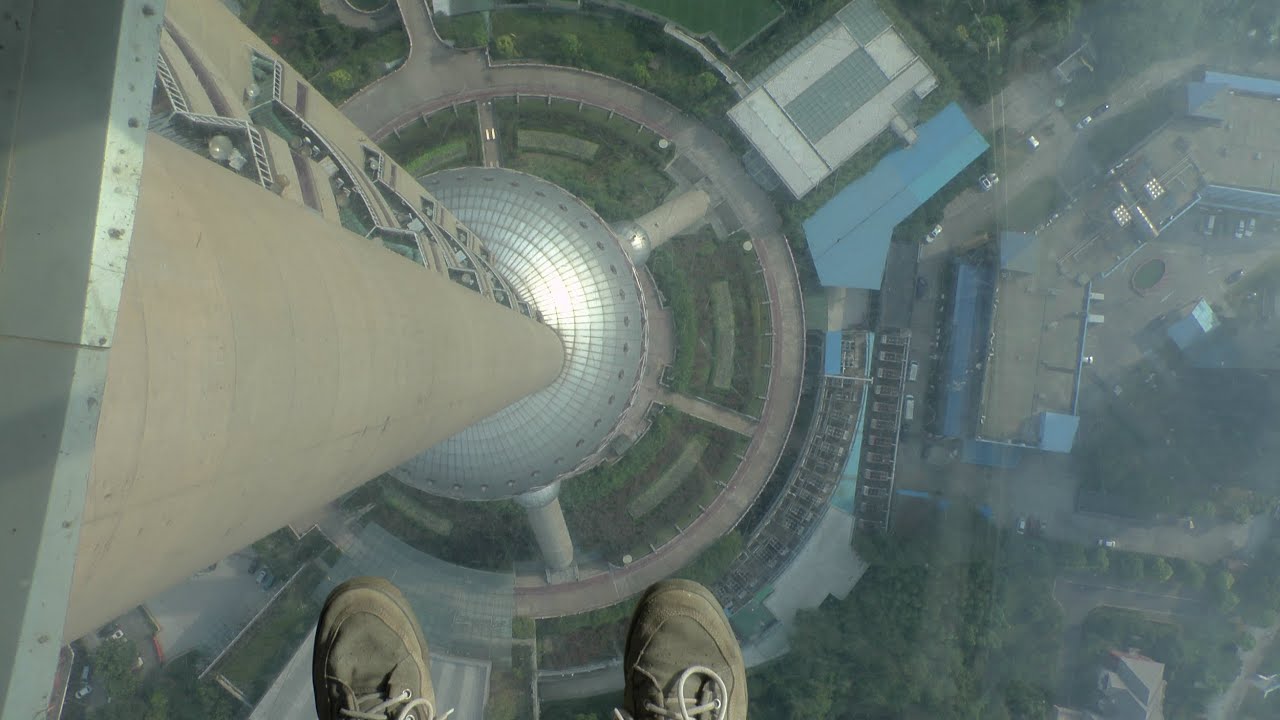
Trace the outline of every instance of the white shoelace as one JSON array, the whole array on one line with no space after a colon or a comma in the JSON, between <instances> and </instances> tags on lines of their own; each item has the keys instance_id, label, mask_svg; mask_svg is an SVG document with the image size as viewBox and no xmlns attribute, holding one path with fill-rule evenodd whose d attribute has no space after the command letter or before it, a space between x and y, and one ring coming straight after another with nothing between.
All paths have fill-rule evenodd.
<instances>
[{"instance_id":1,"label":"white shoelace","mask_svg":"<svg viewBox=\"0 0 1280 720\"><path fill-rule=\"evenodd\" d=\"M720 676L713 670L704 666L691 666L682 672L673 689L674 695L667 697L664 705L658 705L649 700L644 703L644 710L656 717L671 718L675 720L725 720L727 712L728 689ZM691 700L686 692L686 684L695 675L702 676L711 682L711 697L709 701ZM621 710L615 709L615 720L635 720ZM643 674L657 687L661 687L656 678L642 669L636 669ZM705 690L700 694L705 697ZM691 707L690 702L696 703Z\"/></svg>"},{"instance_id":2,"label":"white shoelace","mask_svg":"<svg viewBox=\"0 0 1280 720\"><path fill-rule=\"evenodd\" d=\"M342 716L356 720L415 720L445 720L455 712L451 709L438 718L435 713L435 709L429 701L421 697L414 698L411 691L406 688L402 693L382 701L383 695L379 693L365 695L356 699L357 708L381 700L366 710L343 708L339 711ZM420 716L412 712L419 708L424 708L426 713ZM395 715L390 714L396 706Z\"/></svg>"}]
</instances>

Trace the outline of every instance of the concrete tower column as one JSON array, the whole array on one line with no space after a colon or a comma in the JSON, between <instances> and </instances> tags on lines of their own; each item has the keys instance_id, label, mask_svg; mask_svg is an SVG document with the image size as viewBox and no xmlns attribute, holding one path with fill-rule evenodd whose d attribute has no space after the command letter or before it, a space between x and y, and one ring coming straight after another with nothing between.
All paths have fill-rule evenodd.
<instances>
[{"instance_id":1,"label":"concrete tower column","mask_svg":"<svg viewBox=\"0 0 1280 720\"><path fill-rule=\"evenodd\" d=\"M572 565L574 552L571 538L558 497L560 486L558 481L543 488L519 495L515 499L525 509L545 562L552 572L566 570Z\"/></svg>"},{"instance_id":2,"label":"concrete tower column","mask_svg":"<svg viewBox=\"0 0 1280 720\"><path fill-rule=\"evenodd\" d=\"M64 637L71 640L191 574L334 499L557 378L563 362L562 344L551 329L423 268L153 133L148 138L133 237L102 404ZM540 515L559 516L558 505Z\"/></svg>"},{"instance_id":3,"label":"concrete tower column","mask_svg":"<svg viewBox=\"0 0 1280 720\"><path fill-rule=\"evenodd\" d=\"M639 218L619 224L615 230L629 254L637 265L643 264L654 249L664 244L676 235L686 230L705 215L710 207L710 198L704 190L693 189L667 201Z\"/></svg>"}]
</instances>

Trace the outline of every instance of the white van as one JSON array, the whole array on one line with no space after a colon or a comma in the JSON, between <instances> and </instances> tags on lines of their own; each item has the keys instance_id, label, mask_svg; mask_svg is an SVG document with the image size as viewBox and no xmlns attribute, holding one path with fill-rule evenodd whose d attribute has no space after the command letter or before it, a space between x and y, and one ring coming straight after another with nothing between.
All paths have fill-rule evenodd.
<instances>
[{"instance_id":1,"label":"white van","mask_svg":"<svg viewBox=\"0 0 1280 720\"><path fill-rule=\"evenodd\" d=\"M904 408L904 412L903 419L910 422L913 419L915 402L913 395L907 395L905 399Z\"/></svg>"},{"instance_id":2,"label":"white van","mask_svg":"<svg viewBox=\"0 0 1280 720\"><path fill-rule=\"evenodd\" d=\"M913 382L917 380L918 375L919 365L918 361L913 361L909 363L908 374L908 380Z\"/></svg>"}]
</instances>

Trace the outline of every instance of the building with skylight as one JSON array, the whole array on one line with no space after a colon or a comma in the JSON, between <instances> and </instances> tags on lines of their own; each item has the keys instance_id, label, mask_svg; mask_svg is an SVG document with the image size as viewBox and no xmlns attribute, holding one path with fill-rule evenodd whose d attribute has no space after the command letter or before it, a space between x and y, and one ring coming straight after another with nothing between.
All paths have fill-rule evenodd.
<instances>
[{"instance_id":1,"label":"building with skylight","mask_svg":"<svg viewBox=\"0 0 1280 720\"><path fill-rule=\"evenodd\" d=\"M776 186L779 180L796 198L802 197L866 144L890 127L909 144L915 143L913 127L917 103L937 87L938 81L930 69L905 42L873 0L854 0L749 82L750 93L729 111L729 116L755 148L745 161L759 181Z\"/></svg>"}]
</instances>

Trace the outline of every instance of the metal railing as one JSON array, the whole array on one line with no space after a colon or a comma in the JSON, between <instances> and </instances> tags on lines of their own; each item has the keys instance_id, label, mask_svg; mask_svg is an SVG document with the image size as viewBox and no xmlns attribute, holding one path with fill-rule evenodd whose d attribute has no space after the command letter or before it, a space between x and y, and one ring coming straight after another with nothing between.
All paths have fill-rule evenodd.
<instances>
[{"instance_id":1,"label":"metal railing","mask_svg":"<svg viewBox=\"0 0 1280 720\"><path fill-rule=\"evenodd\" d=\"M174 113L193 123L209 126L221 127L242 132L247 136L254 162L258 181L262 187L270 189L273 185L273 177L268 159L266 148L259 132L249 121L218 116L198 114L187 112Z\"/></svg>"},{"instance_id":2,"label":"metal railing","mask_svg":"<svg viewBox=\"0 0 1280 720\"><path fill-rule=\"evenodd\" d=\"M162 51L157 58L157 73L169 101L174 111L184 113L190 112L184 95L173 74Z\"/></svg>"},{"instance_id":3,"label":"metal railing","mask_svg":"<svg viewBox=\"0 0 1280 720\"><path fill-rule=\"evenodd\" d=\"M247 133L252 150L253 157L259 178L259 183L265 188L270 188L273 183L273 175L269 163L267 149L259 131L250 124L246 124Z\"/></svg>"}]
</instances>

